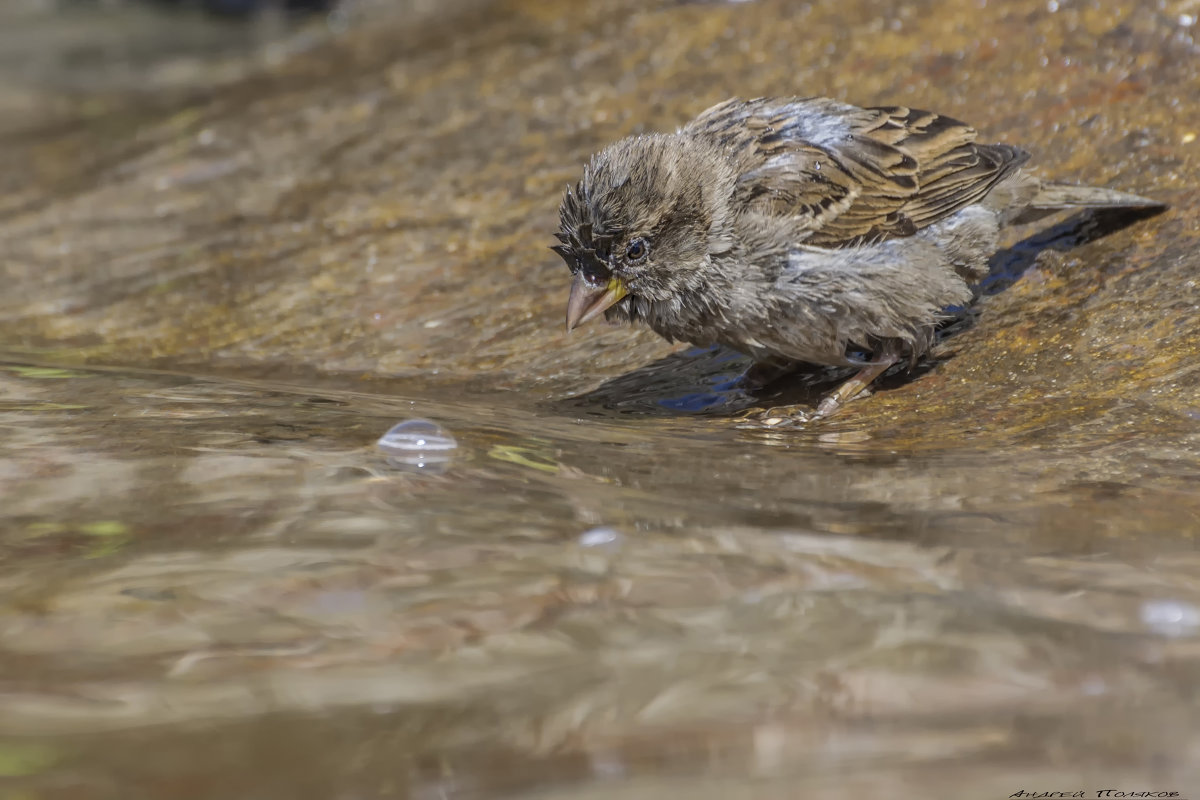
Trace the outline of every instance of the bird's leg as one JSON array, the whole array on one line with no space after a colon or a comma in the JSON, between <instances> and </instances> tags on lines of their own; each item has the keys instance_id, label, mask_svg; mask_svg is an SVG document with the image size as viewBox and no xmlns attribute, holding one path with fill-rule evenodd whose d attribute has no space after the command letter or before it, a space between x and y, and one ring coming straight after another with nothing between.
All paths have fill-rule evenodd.
<instances>
[{"instance_id":1,"label":"bird's leg","mask_svg":"<svg viewBox=\"0 0 1200 800\"><path fill-rule=\"evenodd\" d=\"M860 394L880 375L901 359L899 344L894 340L886 340L875 354L875 360L871 362L827 396L821 400L812 419L825 418L834 415L845 404Z\"/></svg>"}]
</instances>

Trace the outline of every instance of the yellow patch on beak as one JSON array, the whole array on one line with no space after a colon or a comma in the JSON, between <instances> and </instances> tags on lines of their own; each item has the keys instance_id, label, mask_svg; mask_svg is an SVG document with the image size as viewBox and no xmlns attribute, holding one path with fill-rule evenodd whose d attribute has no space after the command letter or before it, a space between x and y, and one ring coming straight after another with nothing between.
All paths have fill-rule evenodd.
<instances>
[{"instance_id":1,"label":"yellow patch on beak","mask_svg":"<svg viewBox=\"0 0 1200 800\"><path fill-rule=\"evenodd\" d=\"M615 276L602 286L590 284L579 271L575 276L570 292L566 317L566 325L568 332L594 318L627 296L628 292L623 283Z\"/></svg>"}]
</instances>

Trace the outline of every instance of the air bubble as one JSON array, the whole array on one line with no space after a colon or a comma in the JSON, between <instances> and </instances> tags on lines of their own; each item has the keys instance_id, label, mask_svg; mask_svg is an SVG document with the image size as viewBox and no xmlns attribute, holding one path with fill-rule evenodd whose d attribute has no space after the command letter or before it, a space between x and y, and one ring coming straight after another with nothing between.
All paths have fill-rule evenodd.
<instances>
[{"instance_id":1,"label":"air bubble","mask_svg":"<svg viewBox=\"0 0 1200 800\"><path fill-rule=\"evenodd\" d=\"M434 422L424 419L411 419L394 426L377 441L377 448L387 456L387 462L394 467L439 471L445 468L452 459L457 445L455 438Z\"/></svg>"}]
</instances>

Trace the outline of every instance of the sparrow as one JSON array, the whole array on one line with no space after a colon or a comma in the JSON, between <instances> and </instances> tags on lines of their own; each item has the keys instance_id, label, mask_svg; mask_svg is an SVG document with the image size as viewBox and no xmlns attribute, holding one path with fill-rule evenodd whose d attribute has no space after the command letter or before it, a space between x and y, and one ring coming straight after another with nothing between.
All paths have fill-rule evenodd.
<instances>
[{"instance_id":1,"label":"sparrow","mask_svg":"<svg viewBox=\"0 0 1200 800\"><path fill-rule=\"evenodd\" d=\"M568 187L560 205L556 251L574 274L565 316L568 331L602 314L611 321L643 323L669 341L724 345L752 358L754 375L778 374L799 363L859 368L856 373L820 402L815 417L831 416L897 361L915 360L929 349L946 308L971 302L974 285L985 276L1002 228L1064 208L1163 208L1153 200L1109 189L1044 182L1023 169L1030 154L1011 144L978 144L975 129L946 115L903 107L856 107L827 97L726 99L671 133L654 133L623 138L592 157L577 184Z\"/></svg>"}]
</instances>

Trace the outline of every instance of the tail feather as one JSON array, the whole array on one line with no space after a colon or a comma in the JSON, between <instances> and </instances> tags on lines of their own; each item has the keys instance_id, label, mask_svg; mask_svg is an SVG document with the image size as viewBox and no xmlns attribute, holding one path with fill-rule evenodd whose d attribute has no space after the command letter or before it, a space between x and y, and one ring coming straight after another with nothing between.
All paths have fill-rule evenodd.
<instances>
[{"instance_id":1,"label":"tail feather","mask_svg":"<svg viewBox=\"0 0 1200 800\"><path fill-rule=\"evenodd\" d=\"M1049 210L1076 207L1081 208L1166 208L1165 203L1129 193L1101 187L1081 186L1056 183L1044 183L1027 207L1032 210Z\"/></svg>"}]
</instances>

